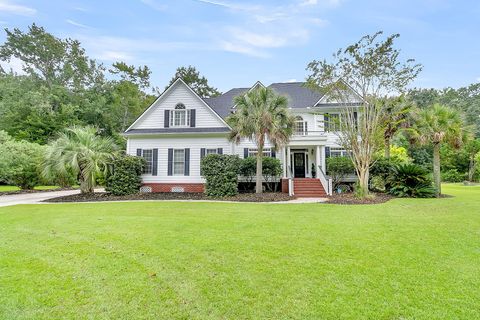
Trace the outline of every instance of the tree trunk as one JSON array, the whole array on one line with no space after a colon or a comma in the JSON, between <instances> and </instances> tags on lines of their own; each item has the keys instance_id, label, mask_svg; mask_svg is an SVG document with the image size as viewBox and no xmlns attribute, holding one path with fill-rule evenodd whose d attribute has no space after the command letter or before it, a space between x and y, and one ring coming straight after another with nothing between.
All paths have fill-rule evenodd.
<instances>
[{"instance_id":1,"label":"tree trunk","mask_svg":"<svg viewBox=\"0 0 480 320\"><path fill-rule=\"evenodd\" d=\"M259 142L258 147L256 170L256 192L257 194L261 194L263 190L262 183L263 172L262 171L262 166L263 148L263 144Z\"/></svg>"},{"instance_id":2,"label":"tree trunk","mask_svg":"<svg viewBox=\"0 0 480 320\"><path fill-rule=\"evenodd\" d=\"M473 178L475 171L475 156L471 156L470 158L469 167L468 176L468 180L469 182L473 182Z\"/></svg>"},{"instance_id":3,"label":"tree trunk","mask_svg":"<svg viewBox=\"0 0 480 320\"><path fill-rule=\"evenodd\" d=\"M386 159L390 159L390 139L389 137L385 137L384 140L384 146L385 150L384 151L384 155Z\"/></svg>"},{"instance_id":4,"label":"tree trunk","mask_svg":"<svg viewBox=\"0 0 480 320\"><path fill-rule=\"evenodd\" d=\"M439 197L441 194L441 182L440 161L440 144L438 143L434 144L433 151L433 174L434 182L436 190L436 197Z\"/></svg>"},{"instance_id":5,"label":"tree trunk","mask_svg":"<svg viewBox=\"0 0 480 320\"><path fill-rule=\"evenodd\" d=\"M369 168L361 168L359 171L358 180L359 178L359 186L360 190L357 193L357 197L358 195L361 199L365 199L368 196L369 192L368 184L369 180Z\"/></svg>"}]
</instances>

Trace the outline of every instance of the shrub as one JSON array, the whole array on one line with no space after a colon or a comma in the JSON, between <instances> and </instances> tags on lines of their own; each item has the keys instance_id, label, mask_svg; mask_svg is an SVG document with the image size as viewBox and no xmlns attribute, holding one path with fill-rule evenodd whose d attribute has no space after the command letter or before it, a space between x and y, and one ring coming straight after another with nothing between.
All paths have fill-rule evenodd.
<instances>
[{"instance_id":1,"label":"shrub","mask_svg":"<svg viewBox=\"0 0 480 320\"><path fill-rule=\"evenodd\" d=\"M419 166L414 164L402 164L394 166L392 174L388 182L390 186L389 192L393 195L400 197L429 198L435 197L435 189L432 184L432 181L426 170Z\"/></svg>"},{"instance_id":2,"label":"shrub","mask_svg":"<svg viewBox=\"0 0 480 320\"><path fill-rule=\"evenodd\" d=\"M248 157L243 159L239 159L239 167L238 174L242 176L247 183L253 183L254 179L256 175L256 157Z\"/></svg>"},{"instance_id":3,"label":"shrub","mask_svg":"<svg viewBox=\"0 0 480 320\"><path fill-rule=\"evenodd\" d=\"M0 144L0 180L19 187L22 189L32 189L41 182L40 167L43 157L43 147L38 144L22 141L6 140L4 143Z\"/></svg>"},{"instance_id":4,"label":"shrub","mask_svg":"<svg viewBox=\"0 0 480 320\"><path fill-rule=\"evenodd\" d=\"M276 183L282 173L282 166L280 160L275 158L269 157L263 157L262 162L262 170L263 176L266 186L269 191L276 191L277 183Z\"/></svg>"},{"instance_id":5,"label":"shrub","mask_svg":"<svg viewBox=\"0 0 480 320\"><path fill-rule=\"evenodd\" d=\"M462 182L466 180L466 176L465 173L461 173L456 169L451 169L446 171L441 174L442 181L447 182Z\"/></svg>"},{"instance_id":6,"label":"shrub","mask_svg":"<svg viewBox=\"0 0 480 320\"><path fill-rule=\"evenodd\" d=\"M115 158L112 164L112 174L107 177L106 182L106 191L110 192L115 195L125 195L134 194L138 192L141 185L141 175L146 162L143 158L129 155L122 155Z\"/></svg>"},{"instance_id":7,"label":"shrub","mask_svg":"<svg viewBox=\"0 0 480 320\"><path fill-rule=\"evenodd\" d=\"M206 180L205 192L208 196L215 197L219 197L232 196L238 194L238 174L240 163L238 156L231 155L209 154L202 159L201 164L201 168L202 174Z\"/></svg>"},{"instance_id":8,"label":"shrub","mask_svg":"<svg viewBox=\"0 0 480 320\"><path fill-rule=\"evenodd\" d=\"M346 157L331 157L326 160L327 168L327 175L329 175L332 180L332 185L334 190L336 190L338 186L341 182L346 176L355 172L354 166L350 158Z\"/></svg>"}]
</instances>

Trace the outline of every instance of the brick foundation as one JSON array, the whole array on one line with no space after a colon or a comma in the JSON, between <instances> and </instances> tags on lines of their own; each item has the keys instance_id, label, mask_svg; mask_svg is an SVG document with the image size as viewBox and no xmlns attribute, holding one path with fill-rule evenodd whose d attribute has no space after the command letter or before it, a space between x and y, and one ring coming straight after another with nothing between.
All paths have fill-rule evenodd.
<instances>
[{"instance_id":1,"label":"brick foundation","mask_svg":"<svg viewBox=\"0 0 480 320\"><path fill-rule=\"evenodd\" d=\"M281 179L281 189L282 193L289 193L288 179Z\"/></svg>"},{"instance_id":2,"label":"brick foundation","mask_svg":"<svg viewBox=\"0 0 480 320\"><path fill-rule=\"evenodd\" d=\"M202 183L146 183L142 185L144 186L148 186L152 188L152 192L158 193L165 192L172 192L172 188L183 188L183 192L195 193L199 193L204 192L204 184Z\"/></svg>"}]
</instances>

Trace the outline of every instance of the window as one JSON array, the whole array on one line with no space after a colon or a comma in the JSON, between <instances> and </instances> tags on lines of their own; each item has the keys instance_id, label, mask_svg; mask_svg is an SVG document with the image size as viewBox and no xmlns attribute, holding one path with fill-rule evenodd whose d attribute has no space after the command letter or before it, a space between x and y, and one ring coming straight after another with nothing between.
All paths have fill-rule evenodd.
<instances>
[{"instance_id":1,"label":"window","mask_svg":"<svg viewBox=\"0 0 480 320\"><path fill-rule=\"evenodd\" d=\"M328 117L328 120L325 121L325 131L329 132L340 131L340 115L338 114L330 114L326 115Z\"/></svg>"},{"instance_id":2,"label":"window","mask_svg":"<svg viewBox=\"0 0 480 320\"><path fill-rule=\"evenodd\" d=\"M248 156L251 157L256 157L258 152L258 149L254 148L250 148L248 151ZM263 151L263 156L266 157L271 157L272 155L272 153L271 148L264 148Z\"/></svg>"},{"instance_id":3,"label":"window","mask_svg":"<svg viewBox=\"0 0 480 320\"><path fill-rule=\"evenodd\" d=\"M214 148L210 149L206 148L208 149L205 149L205 155L213 154L217 154L218 153L218 149Z\"/></svg>"},{"instance_id":4,"label":"window","mask_svg":"<svg viewBox=\"0 0 480 320\"><path fill-rule=\"evenodd\" d=\"M173 152L173 174L176 175L184 175L185 173L185 150L183 149L174 149Z\"/></svg>"},{"instance_id":5,"label":"window","mask_svg":"<svg viewBox=\"0 0 480 320\"><path fill-rule=\"evenodd\" d=\"M296 118L294 130L296 135L305 135L307 132L307 122L305 121L302 120L304 119L300 116L297 116Z\"/></svg>"},{"instance_id":6,"label":"window","mask_svg":"<svg viewBox=\"0 0 480 320\"><path fill-rule=\"evenodd\" d=\"M144 166L143 173L146 174L152 174L153 162L153 150L151 149L144 149L146 150L142 150L142 157L145 159L146 163L145 168Z\"/></svg>"},{"instance_id":7,"label":"window","mask_svg":"<svg viewBox=\"0 0 480 320\"><path fill-rule=\"evenodd\" d=\"M330 156L333 157L344 157L348 156L348 154L346 150L341 148L330 148Z\"/></svg>"},{"instance_id":8,"label":"window","mask_svg":"<svg viewBox=\"0 0 480 320\"><path fill-rule=\"evenodd\" d=\"M173 127L181 127L190 126L190 110L187 110L184 104L180 103L175 106L175 110L171 110L170 113L170 126Z\"/></svg>"}]
</instances>

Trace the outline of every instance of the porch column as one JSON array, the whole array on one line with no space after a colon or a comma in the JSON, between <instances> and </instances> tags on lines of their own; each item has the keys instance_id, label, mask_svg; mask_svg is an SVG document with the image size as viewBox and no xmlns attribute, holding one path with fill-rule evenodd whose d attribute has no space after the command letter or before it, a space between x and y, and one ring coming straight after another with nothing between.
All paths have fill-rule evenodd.
<instances>
[{"instance_id":1,"label":"porch column","mask_svg":"<svg viewBox=\"0 0 480 320\"><path fill-rule=\"evenodd\" d=\"M321 166L323 170L323 167L321 163L320 164L321 159L321 155L320 154L321 150L319 145L317 145L316 148L316 153L315 170L318 171L318 166Z\"/></svg>"},{"instance_id":2,"label":"porch column","mask_svg":"<svg viewBox=\"0 0 480 320\"><path fill-rule=\"evenodd\" d=\"M286 155L286 151L285 147L281 147L279 151L280 158L282 165L282 177L285 178L287 177L287 172Z\"/></svg>"},{"instance_id":3,"label":"porch column","mask_svg":"<svg viewBox=\"0 0 480 320\"><path fill-rule=\"evenodd\" d=\"M321 149L321 154L322 170L323 170L325 174L326 172L326 165L325 150L325 146L322 146Z\"/></svg>"},{"instance_id":4,"label":"porch column","mask_svg":"<svg viewBox=\"0 0 480 320\"><path fill-rule=\"evenodd\" d=\"M287 151L287 155L286 153L287 159L286 158L287 162L286 160L287 167L286 165L287 175L285 176L290 177L291 173L290 171L291 163L291 157L290 148L288 145L286 149Z\"/></svg>"}]
</instances>

